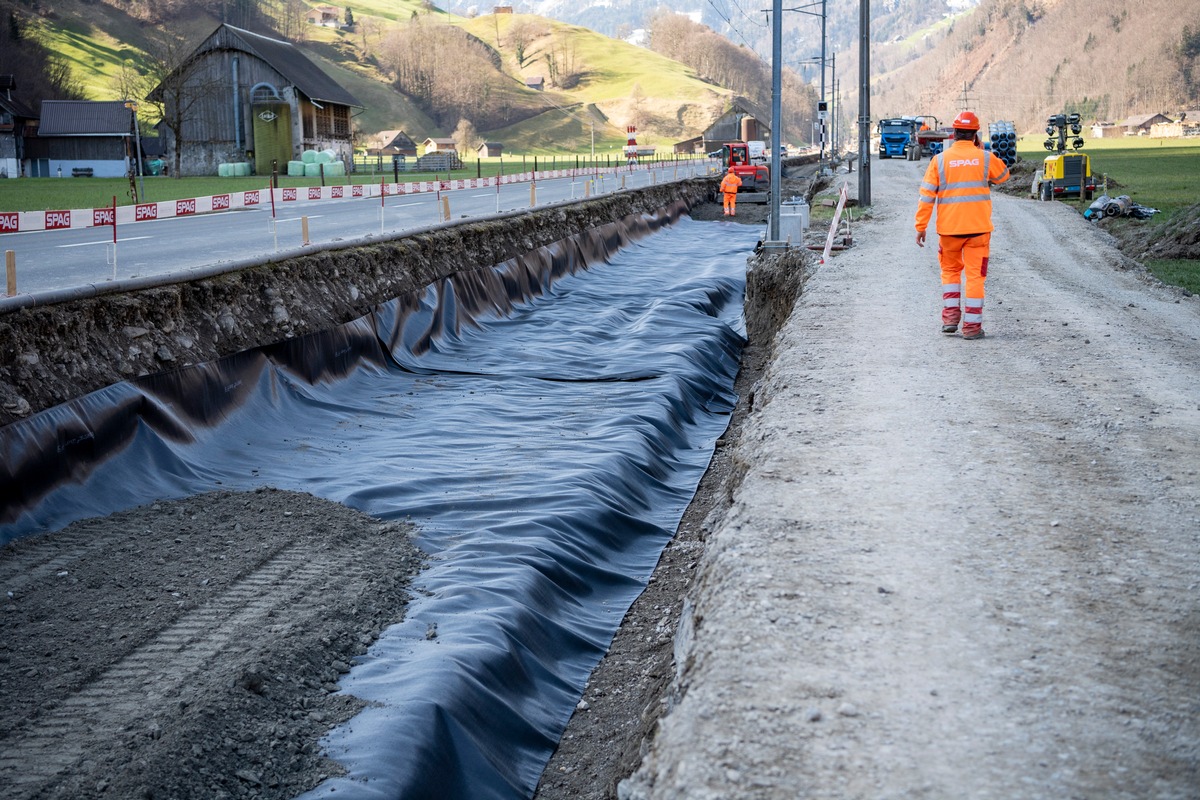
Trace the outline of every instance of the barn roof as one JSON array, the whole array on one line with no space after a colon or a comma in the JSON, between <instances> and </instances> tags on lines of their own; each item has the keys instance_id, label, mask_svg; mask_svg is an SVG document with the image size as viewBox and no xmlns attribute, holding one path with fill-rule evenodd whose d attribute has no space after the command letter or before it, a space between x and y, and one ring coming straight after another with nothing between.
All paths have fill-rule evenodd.
<instances>
[{"instance_id":1,"label":"barn roof","mask_svg":"<svg viewBox=\"0 0 1200 800\"><path fill-rule=\"evenodd\" d=\"M17 97L17 88L14 74L0 74L0 107L15 117L26 119L38 119L38 112L32 107L26 104Z\"/></svg>"},{"instance_id":2,"label":"barn roof","mask_svg":"<svg viewBox=\"0 0 1200 800\"><path fill-rule=\"evenodd\" d=\"M38 136L113 136L132 135L132 111L125 107L124 101L99 101L43 100L41 110L41 118Z\"/></svg>"},{"instance_id":3,"label":"barn roof","mask_svg":"<svg viewBox=\"0 0 1200 800\"><path fill-rule=\"evenodd\" d=\"M363 104L310 60L293 44L229 25L223 24L198 46L192 55L193 59L208 52L225 49L236 49L260 58L292 83L301 94L314 101L363 108Z\"/></svg>"}]
</instances>

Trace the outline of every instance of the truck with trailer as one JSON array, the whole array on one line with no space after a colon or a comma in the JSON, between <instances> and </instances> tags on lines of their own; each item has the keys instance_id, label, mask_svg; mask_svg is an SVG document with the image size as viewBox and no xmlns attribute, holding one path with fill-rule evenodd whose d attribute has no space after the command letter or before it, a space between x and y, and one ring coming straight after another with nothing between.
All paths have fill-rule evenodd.
<instances>
[{"instance_id":1,"label":"truck with trailer","mask_svg":"<svg viewBox=\"0 0 1200 800\"><path fill-rule=\"evenodd\" d=\"M944 149L946 140L951 139L953 135L952 129L939 128L939 122L936 117L929 115L917 115L912 118L918 123L917 137L920 157L930 157L939 153Z\"/></svg>"}]
</instances>

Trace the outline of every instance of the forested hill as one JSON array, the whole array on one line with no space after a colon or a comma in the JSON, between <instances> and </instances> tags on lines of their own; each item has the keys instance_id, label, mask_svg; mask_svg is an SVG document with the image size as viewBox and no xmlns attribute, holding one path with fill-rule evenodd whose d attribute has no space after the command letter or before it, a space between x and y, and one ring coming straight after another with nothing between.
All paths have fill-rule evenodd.
<instances>
[{"instance_id":1,"label":"forested hill","mask_svg":"<svg viewBox=\"0 0 1200 800\"><path fill-rule=\"evenodd\" d=\"M312 24L310 6L290 0L154 0L54 0L53 7L37 5L44 0L0 0L0 9L22 42L40 41L73 84L55 93L100 100L134 97L164 52L183 53L223 22L292 41L367 106L355 123L364 134L400 128L418 136L456 135L467 143L485 138L522 142L528 150L623 146L628 125L637 125L641 142L664 146L700 134L739 94L769 109L769 67L749 50L679 17L673 53L638 46L556 20L518 13L455 16L420 0L364 0L336 8L336 17L325 25ZM800 144L811 131L809 120L816 103L811 88L790 72L785 79L784 140ZM10 48L0 47L0 73Z\"/></svg>"},{"instance_id":2,"label":"forested hill","mask_svg":"<svg viewBox=\"0 0 1200 800\"><path fill-rule=\"evenodd\" d=\"M964 105L978 110L985 119L1010 119L1022 130L1039 130L1049 114L1078 111L1087 122L1122 120L1133 115L1159 113L1175 114L1200 107L1200 3L1152 0L1114 4L1083 0L985 0L971 13L952 20L942 35L912 43L923 51L917 60L876 72L872 109L876 116L898 113L928 113L946 120Z\"/></svg>"}]
</instances>

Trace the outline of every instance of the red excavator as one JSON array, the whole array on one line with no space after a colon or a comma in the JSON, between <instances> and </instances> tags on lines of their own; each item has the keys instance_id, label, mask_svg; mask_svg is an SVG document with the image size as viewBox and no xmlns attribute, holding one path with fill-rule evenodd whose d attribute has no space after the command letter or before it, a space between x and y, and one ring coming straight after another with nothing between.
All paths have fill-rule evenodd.
<instances>
[{"instance_id":1,"label":"red excavator","mask_svg":"<svg viewBox=\"0 0 1200 800\"><path fill-rule=\"evenodd\" d=\"M770 169L765 163L756 163L752 160L749 145L740 141L722 144L721 159L725 171L731 166L742 182L739 193L755 193L738 199L747 202L760 202L759 194L761 194L761 202L765 202L770 185Z\"/></svg>"}]
</instances>

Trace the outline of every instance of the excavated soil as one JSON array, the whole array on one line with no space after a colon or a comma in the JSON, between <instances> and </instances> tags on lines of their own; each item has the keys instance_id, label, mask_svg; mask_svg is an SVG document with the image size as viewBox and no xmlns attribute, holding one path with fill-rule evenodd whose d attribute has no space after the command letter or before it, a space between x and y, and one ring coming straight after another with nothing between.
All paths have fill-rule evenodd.
<instances>
[{"instance_id":1,"label":"excavated soil","mask_svg":"<svg viewBox=\"0 0 1200 800\"><path fill-rule=\"evenodd\" d=\"M360 700L336 693L338 678L386 627L403 618L409 581L423 563L408 529L302 493L264 489L250 493L220 492L154 504L72 525L57 534L21 539L0 549L0 585L5 593L0 621L0 778L4 797L79 800L107 798L289 798L342 770L321 755L318 739L332 726L350 718L363 706Z\"/></svg>"}]
</instances>

